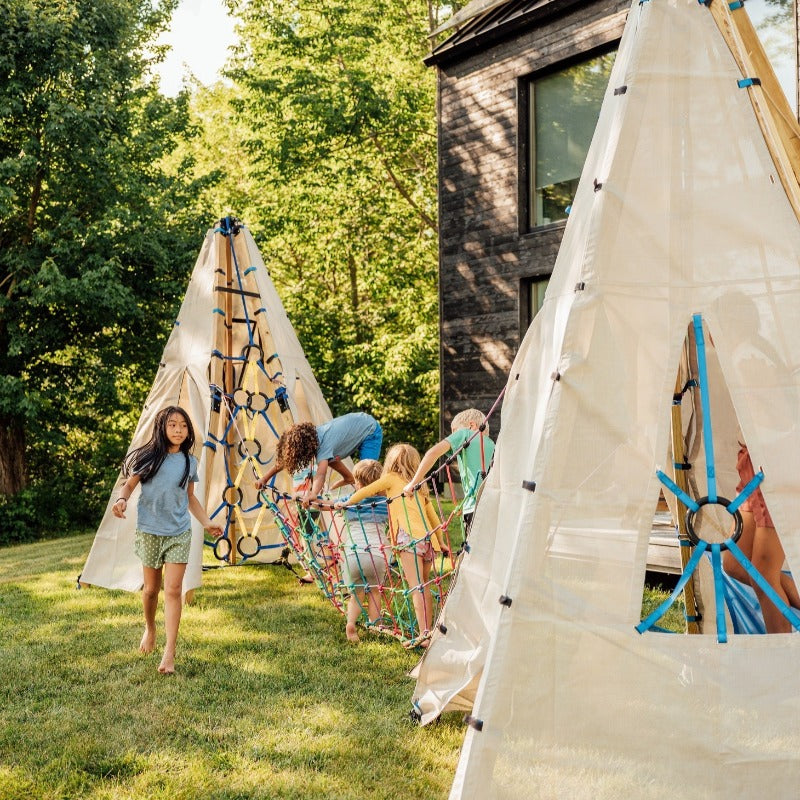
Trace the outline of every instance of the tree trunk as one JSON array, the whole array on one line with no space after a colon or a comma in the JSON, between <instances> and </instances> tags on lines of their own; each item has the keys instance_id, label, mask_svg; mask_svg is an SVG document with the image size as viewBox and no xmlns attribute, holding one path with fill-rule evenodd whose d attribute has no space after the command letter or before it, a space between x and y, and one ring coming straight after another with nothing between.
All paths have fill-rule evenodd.
<instances>
[{"instance_id":1,"label":"tree trunk","mask_svg":"<svg viewBox=\"0 0 800 800\"><path fill-rule=\"evenodd\" d=\"M0 495L12 495L17 493L26 485L25 448L25 432L23 426L15 420L0 416Z\"/></svg>"}]
</instances>

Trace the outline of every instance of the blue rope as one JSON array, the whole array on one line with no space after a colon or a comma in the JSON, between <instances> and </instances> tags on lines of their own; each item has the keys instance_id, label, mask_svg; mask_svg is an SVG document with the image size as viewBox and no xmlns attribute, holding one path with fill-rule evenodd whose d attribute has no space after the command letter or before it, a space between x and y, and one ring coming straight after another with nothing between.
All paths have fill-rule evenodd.
<instances>
[{"instance_id":1,"label":"blue rope","mask_svg":"<svg viewBox=\"0 0 800 800\"><path fill-rule=\"evenodd\" d=\"M706 467L708 483L708 498L710 503L716 503L717 495L711 415L705 344L703 335L702 318L700 314L694 314L693 319L698 360L699 381L701 396L703 419L703 436L706 458Z\"/></svg>"},{"instance_id":2,"label":"blue rope","mask_svg":"<svg viewBox=\"0 0 800 800\"><path fill-rule=\"evenodd\" d=\"M700 507L694 499L685 492L661 470L657 470L656 474L663 485L670 489L683 504L693 512L697 512Z\"/></svg>"},{"instance_id":3,"label":"blue rope","mask_svg":"<svg viewBox=\"0 0 800 800\"><path fill-rule=\"evenodd\" d=\"M739 494L726 508L732 515L743 504L764 479L764 475L762 470L759 471L745 486Z\"/></svg>"},{"instance_id":4,"label":"blue rope","mask_svg":"<svg viewBox=\"0 0 800 800\"><path fill-rule=\"evenodd\" d=\"M664 601L650 614L636 626L636 630L641 634L651 629L654 625L666 612L674 603L682 592L700 561L703 553L707 547L707 543L701 539L694 552L675 588L670 596Z\"/></svg>"},{"instance_id":5,"label":"blue rope","mask_svg":"<svg viewBox=\"0 0 800 800\"><path fill-rule=\"evenodd\" d=\"M721 547L720 543L711 543L712 567L715 591L717 637L719 643L727 643L727 633L725 619L725 607L723 594L724 590L724 581L722 573L721 554Z\"/></svg>"}]
</instances>

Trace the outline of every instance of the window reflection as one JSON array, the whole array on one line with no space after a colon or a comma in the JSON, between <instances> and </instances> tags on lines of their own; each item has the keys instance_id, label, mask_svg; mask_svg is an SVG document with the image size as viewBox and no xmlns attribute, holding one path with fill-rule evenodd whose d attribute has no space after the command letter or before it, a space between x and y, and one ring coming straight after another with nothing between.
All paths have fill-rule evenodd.
<instances>
[{"instance_id":1,"label":"window reflection","mask_svg":"<svg viewBox=\"0 0 800 800\"><path fill-rule=\"evenodd\" d=\"M534 80L530 83L530 128L532 139L530 151L533 155L531 167L531 226L538 226L566 218L567 208L573 199L595 127L616 52L610 52Z\"/></svg>"}]
</instances>

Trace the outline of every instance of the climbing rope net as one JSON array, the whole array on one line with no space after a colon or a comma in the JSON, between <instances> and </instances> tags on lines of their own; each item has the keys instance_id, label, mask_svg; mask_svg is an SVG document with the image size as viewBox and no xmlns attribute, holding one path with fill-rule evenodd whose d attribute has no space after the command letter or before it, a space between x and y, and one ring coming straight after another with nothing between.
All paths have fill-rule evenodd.
<instances>
[{"instance_id":1,"label":"climbing rope net","mask_svg":"<svg viewBox=\"0 0 800 800\"><path fill-rule=\"evenodd\" d=\"M479 428L417 487L412 496L373 497L355 506L337 509L331 497L315 505L304 505L293 496L270 488L260 495L271 511L292 553L333 606L345 614L348 602L358 603L360 623L368 630L393 636L408 646L425 646L456 575L461 554L470 550L462 514L465 503L476 498L482 484L468 487L463 498L455 502L445 497L456 498L452 468L460 455L479 436L481 459L481 477L485 477L490 465L486 461L482 433L504 395L502 391ZM411 516L427 521L424 534L402 539L402 529L412 530ZM400 504L400 512L389 513L389 505ZM433 516L423 509L428 502L433 507Z\"/></svg>"}]
</instances>

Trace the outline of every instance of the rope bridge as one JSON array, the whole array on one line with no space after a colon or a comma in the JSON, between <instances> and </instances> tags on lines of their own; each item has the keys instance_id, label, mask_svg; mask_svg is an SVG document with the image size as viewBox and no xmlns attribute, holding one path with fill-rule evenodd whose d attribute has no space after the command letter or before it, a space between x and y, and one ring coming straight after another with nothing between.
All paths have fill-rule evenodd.
<instances>
[{"instance_id":1,"label":"rope bridge","mask_svg":"<svg viewBox=\"0 0 800 800\"><path fill-rule=\"evenodd\" d=\"M306 508L292 496L273 489L262 491L261 497L271 512L292 553L334 607L344 614L351 596L360 606L360 622L367 630L392 636L409 646L425 645L453 578L458 557L466 546L461 509L469 494L455 505L445 499L435 476L444 471L451 498L455 495L449 460L426 481L438 522L435 526L428 525L424 535L399 545L397 525L387 512L389 504L399 503L402 507L401 516L406 516L408 507L415 507L424 519L419 491L411 497L374 498L345 509L334 509L332 499ZM420 559L414 556L423 549L433 553L433 562L428 570L420 570ZM414 610L415 594L423 610L421 615ZM434 550L431 542L434 537L441 543L441 551Z\"/></svg>"}]
</instances>

